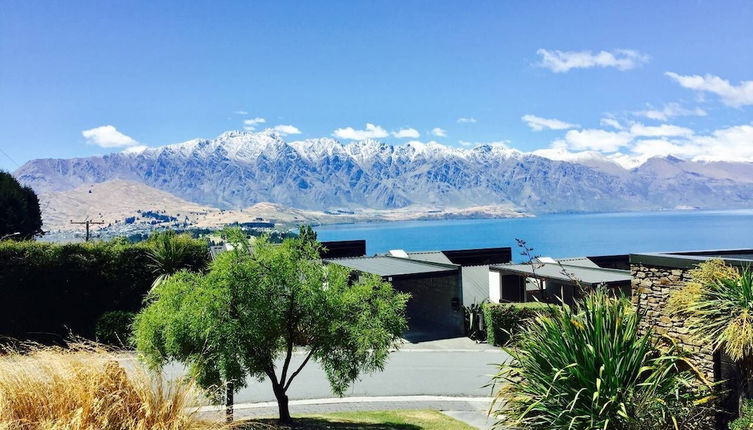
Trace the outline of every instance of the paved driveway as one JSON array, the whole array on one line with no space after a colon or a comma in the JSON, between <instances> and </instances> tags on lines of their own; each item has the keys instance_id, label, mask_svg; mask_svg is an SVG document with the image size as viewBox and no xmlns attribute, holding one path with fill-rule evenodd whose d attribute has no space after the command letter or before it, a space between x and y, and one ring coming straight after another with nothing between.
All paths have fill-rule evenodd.
<instances>
[{"instance_id":1,"label":"paved driveway","mask_svg":"<svg viewBox=\"0 0 753 430\"><path fill-rule=\"evenodd\" d=\"M459 338L414 344L405 343L400 350L391 354L383 372L363 376L345 393L346 397L407 396L424 395L464 397L488 397L491 389L483 387L490 382L490 376L495 373L495 365L509 357L502 350L483 344L477 344L465 338ZM334 398L324 373L318 363L311 361L293 382L288 393L290 400ZM250 380L248 386L236 394L235 403L250 403L274 401L274 396L269 381ZM164 369L169 379L183 374L182 366L174 365ZM304 357L303 353L294 355L291 366L294 370Z\"/></svg>"},{"instance_id":2,"label":"paved driveway","mask_svg":"<svg viewBox=\"0 0 753 430\"><path fill-rule=\"evenodd\" d=\"M334 398L322 369L316 362L310 362L294 381L288 393L291 400L290 407L292 415L346 411L400 409L429 409L440 410L480 429L490 429L493 421L485 416L490 404L491 390L487 385L498 364L510 357L500 349L483 344L477 344L465 338L458 338L403 345L400 350L391 354L383 372L365 375L344 394L344 398ZM275 399L268 381L260 382L253 380L235 396L236 418L276 416L277 410ZM207 415L222 419L222 408L202 408ZM183 372L180 367L170 367L165 370L171 378L177 376ZM304 358L304 354L296 354L292 361L295 366Z\"/></svg>"}]
</instances>

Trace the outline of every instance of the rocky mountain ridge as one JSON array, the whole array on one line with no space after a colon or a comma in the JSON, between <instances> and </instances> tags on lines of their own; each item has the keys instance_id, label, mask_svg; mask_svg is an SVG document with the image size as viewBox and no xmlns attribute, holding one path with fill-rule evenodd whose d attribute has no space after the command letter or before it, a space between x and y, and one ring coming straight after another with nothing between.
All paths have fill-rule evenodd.
<instances>
[{"instance_id":1,"label":"rocky mountain ridge","mask_svg":"<svg viewBox=\"0 0 753 430\"><path fill-rule=\"evenodd\" d=\"M568 161L556 160L499 146L482 145L469 149L414 142L403 145L392 145L372 140L344 143L328 138L287 142L278 133L231 131L212 139L197 139L178 144L152 148L132 149L102 156L70 159L41 159L28 162L13 174L21 181L41 193L67 191L83 185L122 180L140 183L196 204L223 209L241 209L260 202L271 202L289 207L310 210L359 209L392 210L417 206L441 209L499 205L535 213L647 210L685 208L748 208L753 198L753 163L687 161L672 157L654 158L634 169L626 169L605 157L591 156Z\"/></svg>"}]
</instances>

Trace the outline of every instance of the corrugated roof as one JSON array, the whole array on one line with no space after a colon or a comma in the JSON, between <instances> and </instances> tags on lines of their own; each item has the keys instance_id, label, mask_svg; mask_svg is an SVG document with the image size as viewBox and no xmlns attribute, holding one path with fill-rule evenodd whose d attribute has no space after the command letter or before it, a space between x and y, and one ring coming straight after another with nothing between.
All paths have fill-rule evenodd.
<instances>
[{"instance_id":1,"label":"corrugated roof","mask_svg":"<svg viewBox=\"0 0 753 430\"><path fill-rule=\"evenodd\" d=\"M452 264L449 258L441 251L426 251L424 252L409 252L407 256L411 259L432 262L446 264Z\"/></svg>"},{"instance_id":2,"label":"corrugated roof","mask_svg":"<svg viewBox=\"0 0 753 430\"><path fill-rule=\"evenodd\" d=\"M392 276L409 275L442 272L453 272L458 270L458 266L427 262L390 256L376 256L372 257L348 258L323 260L330 263L338 264L362 272L375 274L381 276Z\"/></svg>"},{"instance_id":3,"label":"corrugated roof","mask_svg":"<svg viewBox=\"0 0 753 430\"><path fill-rule=\"evenodd\" d=\"M569 282L573 281L573 277L583 284L596 285L602 283L624 282L631 280L631 276L630 271L625 270L596 268L564 264L555 264L548 263L544 264L536 264L534 268L529 264L512 264L494 265L490 267L491 269L504 272L510 272L521 275L531 277L535 275L541 278ZM567 272L570 276L563 273L563 270Z\"/></svg>"},{"instance_id":4,"label":"corrugated roof","mask_svg":"<svg viewBox=\"0 0 753 430\"><path fill-rule=\"evenodd\" d=\"M567 258L558 260L563 264L566 265L585 267L595 268L599 268L599 266L593 262L593 261L586 257L576 257L572 258Z\"/></svg>"}]
</instances>

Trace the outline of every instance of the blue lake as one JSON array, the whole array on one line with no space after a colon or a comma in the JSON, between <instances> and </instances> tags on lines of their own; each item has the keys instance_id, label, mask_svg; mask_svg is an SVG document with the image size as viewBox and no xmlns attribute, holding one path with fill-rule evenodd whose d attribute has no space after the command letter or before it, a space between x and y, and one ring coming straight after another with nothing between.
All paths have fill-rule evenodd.
<instances>
[{"instance_id":1,"label":"blue lake","mask_svg":"<svg viewBox=\"0 0 753 430\"><path fill-rule=\"evenodd\" d=\"M753 248L753 210L731 211L691 211L631 213L545 215L532 218L390 222L331 225L316 228L320 241L366 239L368 254L382 253L392 249L403 249L409 251L511 246L516 256L515 238L523 239L535 249L534 254L555 257L565 257L667 251L680 251L708 249Z\"/></svg>"}]
</instances>

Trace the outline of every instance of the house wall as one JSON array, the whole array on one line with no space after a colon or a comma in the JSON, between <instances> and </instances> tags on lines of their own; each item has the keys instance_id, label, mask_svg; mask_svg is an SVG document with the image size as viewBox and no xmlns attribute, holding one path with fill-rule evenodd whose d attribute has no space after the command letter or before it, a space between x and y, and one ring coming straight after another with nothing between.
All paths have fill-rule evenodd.
<instances>
[{"instance_id":1,"label":"house wall","mask_svg":"<svg viewBox=\"0 0 753 430\"><path fill-rule=\"evenodd\" d=\"M693 354L693 360L696 365L710 381L715 381L715 373L714 354L711 348L698 342L691 337L681 318L669 315L666 306L671 293L684 287L691 278L688 268L675 268L656 266L640 263L631 263L632 282L631 286L633 303L637 310L646 313L641 322L642 333L651 327L657 336L665 335L670 337L686 350Z\"/></svg>"},{"instance_id":2,"label":"house wall","mask_svg":"<svg viewBox=\"0 0 753 430\"><path fill-rule=\"evenodd\" d=\"M499 303L501 298L501 277L499 272L490 269L489 274L489 299L491 303Z\"/></svg>"},{"instance_id":3,"label":"house wall","mask_svg":"<svg viewBox=\"0 0 753 430\"><path fill-rule=\"evenodd\" d=\"M392 282L394 289L411 294L406 310L406 314L408 318L409 334L417 335L422 338L446 338L464 335L464 315L461 307L463 294L459 271L454 273L417 277L407 277L393 278ZM453 308L453 301L457 306Z\"/></svg>"}]
</instances>

